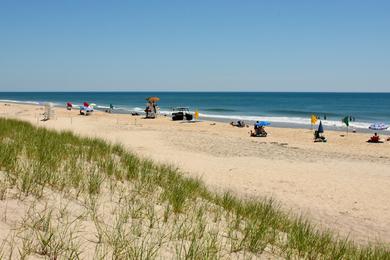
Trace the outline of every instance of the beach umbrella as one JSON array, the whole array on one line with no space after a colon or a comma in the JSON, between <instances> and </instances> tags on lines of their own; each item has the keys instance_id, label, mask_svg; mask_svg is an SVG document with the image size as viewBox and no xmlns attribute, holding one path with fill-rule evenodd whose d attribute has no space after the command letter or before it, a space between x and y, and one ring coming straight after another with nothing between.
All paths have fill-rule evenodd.
<instances>
[{"instance_id":1,"label":"beach umbrella","mask_svg":"<svg viewBox=\"0 0 390 260\"><path fill-rule=\"evenodd\" d=\"M390 125L387 125L383 123L374 123L370 125L369 128L369 129L374 130L385 130L390 127L388 126Z\"/></svg>"},{"instance_id":2,"label":"beach umbrella","mask_svg":"<svg viewBox=\"0 0 390 260\"><path fill-rule=\"evenodd\" d=\"M95 103L91 103L90 105L91 107L95 107L97 105Z\"/></svg>"},{"instance_id":3,"label":"beach umbrella","mask_svg":"<svg viewBox=\"0 0 390 260\"><path fill-rule=\"evenodd\" d=\"M317 133L324 133L323 124L322 126L322 121L320 121L320 123L317 131L319 132Z\"/></svg>"},{"instance_id":4,"label":"beach umbrella","mask_svg":"<svg viewBox=\"0 0 390 260\"><path fill-rule=\"evenodd\" d=\"M260 121L256 123L255 126L262 127L271 125L271 123L267 121Z\"/></svg>"},{"instance_id":5,"label":"beach umbrella","mask_svg":"<svg viewBox=\"0 0 390 260\"><path fill-rule=\"evenodd\" d=\"M84 102L83 105L83 106L88 107L89 105L89 103L88 102Z\"/></svg>"},{"instance_id":6,"label":"beach umbrella","mask_svg":"<svg viewBox=\"0 0 390 260\"><path fill-rule=\"evenodd\" d=\"M147 101L152 102L156 102L160 100L160 98L158 97L152 96L154 97L150 97L146 98Z\"/></svg>"}]
</instances>

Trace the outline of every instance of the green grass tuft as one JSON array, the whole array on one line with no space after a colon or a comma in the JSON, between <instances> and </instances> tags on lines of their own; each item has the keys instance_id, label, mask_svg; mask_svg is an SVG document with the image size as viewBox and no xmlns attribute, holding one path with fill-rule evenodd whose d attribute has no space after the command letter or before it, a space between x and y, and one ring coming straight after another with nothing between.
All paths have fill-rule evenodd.
<instances>
[{"instance_id":1,"label":"green grass tuft","mask_svg":"<svg viewBox=\"0 0 390 260\"><path fill-rule=\"evenodd\" d=\"M202 259L235 258L239 253L241 257L261 256L266 251L285 258L326 259L390 259L390 251L388 246L378 244L363 246L359 246L352 241L338 237L329 231L321 231L305 219L289 215L282 211L273 199L240 199L229 193L217 194L208 190L201 181L184 177L177 169L164 165L158 165L151 161L142 159L117 144L113 145L97 139L79 137L67 131L59 132L33 126L25 122L0 118L0 169L4 176L0 181L0 201L7 198L7 191L16 188L22 196L43 197L45 189L62 192L69 196L85 198L86 207L95 223L97 235L95 258L135 258L148 259L158 257L159 249L170 243L170 249L180 258ZM53 218L51 211L44 211L26 222L27 226L20 257L35 253L48 258L78 258L81 253L73 227ZM111 201L117 201L119 209L115 210L115 224L110 226L100 214L99 198L104 191L113 193ZM0 256L7 254L0 252Z\"/></svg>"}]
</instances>

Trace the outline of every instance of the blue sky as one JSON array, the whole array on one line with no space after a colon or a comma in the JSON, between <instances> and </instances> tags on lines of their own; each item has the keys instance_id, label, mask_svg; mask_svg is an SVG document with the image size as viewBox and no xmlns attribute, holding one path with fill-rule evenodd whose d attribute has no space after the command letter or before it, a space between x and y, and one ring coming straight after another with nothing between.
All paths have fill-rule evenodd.
<instances>
[{"instance_id":1,"label":"blue sky","mask_svg":"<svg viewBox=\"0 0 390 260\"><path fill-rule=\"evenodd\" d=\"M145 90L280 91L390 91L390 1L286 1L232 1L228 0L188 1L116 1L78 0L48 1L35 0L15 1L1 0L0 8L0 91L28 91Z\"/></svg>"}]
</instances>

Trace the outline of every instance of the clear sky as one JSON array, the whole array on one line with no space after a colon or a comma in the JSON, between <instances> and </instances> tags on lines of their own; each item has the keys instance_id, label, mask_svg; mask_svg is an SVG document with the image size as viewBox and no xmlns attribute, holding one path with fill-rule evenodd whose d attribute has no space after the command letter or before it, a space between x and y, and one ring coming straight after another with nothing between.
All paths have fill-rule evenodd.
<instances>
[{"instance_id":1,"label":"clear sky","mask_svg":"<svg viewBox=\"0 0 390 260\"><path fill-rule=\"evenodd\" d=\"M141 90L284 91L390 91L390 1L367 1L350 0L321 1L311 0L306 1L292 0L281 1L237 0L156 1L150 0L127 1L69 0L0 0L0 91L34 91Z\"/></svg>"}]
</instances>

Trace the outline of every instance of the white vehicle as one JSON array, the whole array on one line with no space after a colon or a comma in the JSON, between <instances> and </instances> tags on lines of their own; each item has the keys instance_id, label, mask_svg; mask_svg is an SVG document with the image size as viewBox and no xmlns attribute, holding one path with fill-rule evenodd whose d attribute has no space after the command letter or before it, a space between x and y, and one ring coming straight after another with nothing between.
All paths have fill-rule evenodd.
<instances>
[{"instance_id":1,"label":"white vehicle","mask_svg":"<svg viewBox=\"0 0 390 260\"><path fill-rule=\"evenodd\" d=\"M177 107L172 109L172 119L173 121L184 120L191 120L193 119L193 115L190 112L189 108L187 107Z\"/></svg>"}]
</instances>

